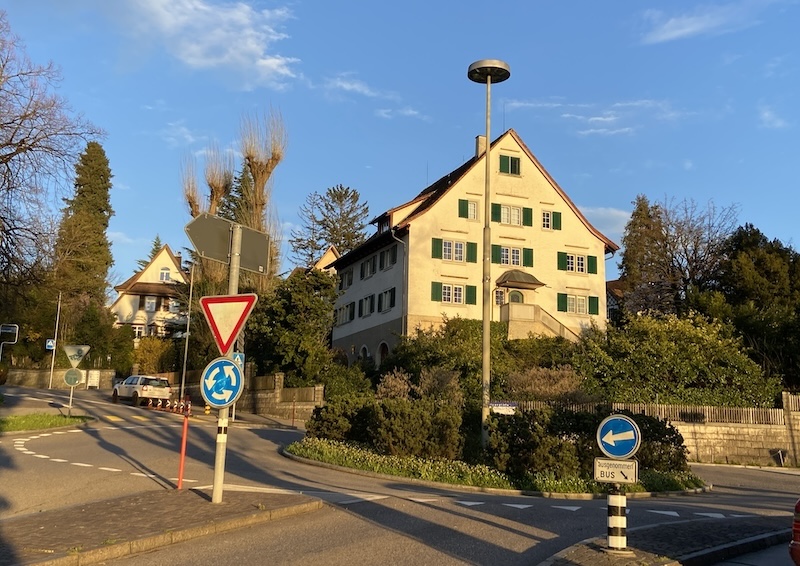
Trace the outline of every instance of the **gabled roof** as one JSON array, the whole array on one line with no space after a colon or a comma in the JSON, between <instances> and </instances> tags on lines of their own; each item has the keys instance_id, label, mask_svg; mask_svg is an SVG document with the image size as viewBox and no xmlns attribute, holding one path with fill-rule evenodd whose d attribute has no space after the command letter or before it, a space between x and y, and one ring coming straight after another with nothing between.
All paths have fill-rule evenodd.
<instances>
[{"instance_id":1,"label":"gabled roof","mask_svg":"<svg viewBox=\"0 0 800 566\"><path fill-rule=\"evenodd\" d=\"M164 245L161 249L150 261L143 269L135 273L127 280L114 288L119 294L117 298L111 306L113 307L123 295L152 295L176 297L178 296L177 290L175 284L147 282L141 281L142 275L149 269L159 256L166 253L173 264L176 272L180 275L183 283L188 283L185 273L182 268L180 260L173 253L168 245Z\"/></svg>"},{"instance_id":2,"label":"gabled roof","mask_svg":"<svg viewBox=\"0 0 800 566\"><path fill-rule=\"evenodd\" d=\"M456 169L445 175L424 189L414 199L391 209L372 219L370 223L378 223L382 220L391 218L394 212L417 204L410 214L393 225L395 230L407 230L412 221L424 214L462 178L476 166L485 153L472 157ZM499 142L507 136L511 136L525 153L539 171L565 203L576 215L581 222L594 236L604 243L606 253L612 253L619 250L619 246L593 226L542 165L519 136L514 129L510 129L491 142L491 148L495 147ZM350 264L367 255L388 243L386 237L375 240L380 236L391 236L391 230L375 234L359 247L341 257L326 267L334 267L339 268Z\"/></svg>"}]
</instances>

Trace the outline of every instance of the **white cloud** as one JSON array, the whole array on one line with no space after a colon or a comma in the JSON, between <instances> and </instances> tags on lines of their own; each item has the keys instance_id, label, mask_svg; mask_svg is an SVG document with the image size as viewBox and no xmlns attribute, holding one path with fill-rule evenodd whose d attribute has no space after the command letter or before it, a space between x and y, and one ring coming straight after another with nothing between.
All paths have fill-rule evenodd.
<instances>
[{"instance_id":1,"label":"white cloud","mask_svg":"<svg viewBox=\"0 0 800 566\"><path fill-rule=\"evenodd\" d=\"M300 60L274 53L274 44L289 37L279 27L293 16L288 8L265 9L259 10L244 2L213 4L206 0L138 0L129 4L134 13L130 18L131 30L141 36L160 42L169 54L191 68L220 70L239 74L242 87L267 86L279 89L285 87L287 81L297 76L292 66Z\"/></svg>"},{"instance_id":2,"label":"white cloud","mask_svg":"<svg viewBox=\"0 0 800 566\"><path fill-rule=\"evenodd\" d=\"M682 165L683 169L687 171L694 170L695 167L693 162L689 159L684 159Z\"/></svg>"},{"instance_id":3,"label":"white cloud","mask_svg":"<svg viewBox=\"0 0 800 566\"><path fill-rule=\"evenodd\" d=\"M395 117L403 117L416 118L425 121L429 120L429 117L422 114L413 108L404 107L397 109L378 109L375 111L375 115L381 118L387 119L391 119Z\"/></svg>"},{"instance_id":4,"label":"white cloud","mask_svg":"<svg viewBox=\"0 0 800 566\"><path fill-rule=\"evenodd\" d=\"M632 212L609 207L587 207L579 206L579 208L590 222L594 226L613 241L619 244L626 225L630 218Z\"/></svg>"},{"instance_id":5,"label":"white cloud","mask_svg":"<svg viewBox=\"0 0 800 566\"><path fill-rule=\"evenodd\" d=\"M758 108L758 114L760 126L764 128L773 129L780 129L788 127L788 123L783 119L768 105L760 105Z\"/></svg>"},{"instance_id":6,"label":"white cloud","mask_svg":"<svg viewBox=\"0 0 800 566\"><path fill-rule=\"evenodd\" d=\"M646 10L642 16L650 28L642 37L642 42L646 44L654 44L706 35L719 35L737 31L761 24L758 14L768 7L775 0L738 0L740 1L714 5L708 4L699 6L690 12L672 16L668 16L660 10Z\"/></svg>"},{"instance_id":7,"label":"white cloud","mask_svg":"<svg viewBox=\"0 0 800 566\"><path fill-rule=\"evenodd\" d=\"M114 244L121 245L129 245L134 244L139 241L130 237L126 234L122 232L117 232L109 231L108 236L109 240Z\"/></svg>"},{"instance_id":8,"label":"white cloud","mask_svg":"<svg viewBox=\"0 0 800 566\"><path fill-rule=\"evenodd\" d=\"M632 134L636 129L632 127L625 127L623 128L612 129L606 128L594 128L583 130L578 131L577 133L582 136L597 135L609 136L618 135Z\"/></svg>"},{"instance_id":9,"label":"white cloud","mask_svg":"<svg viewBox=\"0 0 800 566\"><path fill-rule=\"evenodd\" d=\"M205 139L201 136L196 135L181 121L169 122L159 133L163 140L173 147L177 147L191 145Z\"/></svg>"}]
</instances>

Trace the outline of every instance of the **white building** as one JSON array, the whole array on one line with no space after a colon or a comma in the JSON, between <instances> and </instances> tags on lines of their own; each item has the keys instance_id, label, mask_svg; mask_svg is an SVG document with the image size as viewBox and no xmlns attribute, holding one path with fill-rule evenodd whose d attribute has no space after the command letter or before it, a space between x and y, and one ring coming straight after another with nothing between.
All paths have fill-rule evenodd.
<instances>
[{"instance_id":1,"label":"white building","mask_svg":"<svg viewBox=\"0 0 800 566\"><path fill-rule=\"evenodd\" d=\"M350 362L360 358L380 363L403 334L442 324L444 318L482 319L483 244L485 175L485 136L477 136L475 156L422 191L417 197L374 218L378 231L362 245L332 262L340 278L341 295L336 304L336 321L332 336L333 346L346 354ZM603 329L606 323L605 261L620 247L594 228L512 129L507 131L491 144L491 244L492 320L509 323L509 338L526 338L530 333L574 339L593 322Z\"/></svg>"}]
</instances>

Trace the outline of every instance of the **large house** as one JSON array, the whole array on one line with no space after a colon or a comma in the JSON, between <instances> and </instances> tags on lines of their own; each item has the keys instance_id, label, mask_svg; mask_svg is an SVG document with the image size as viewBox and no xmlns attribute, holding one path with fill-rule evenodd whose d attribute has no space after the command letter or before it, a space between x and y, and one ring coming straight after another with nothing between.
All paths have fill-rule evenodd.
<instances>
[{"instance_id":1,"label":"large house","mask_svg":"<svg viewBox=\"0 0 800 566\"><path fill-rule=\"evenodd\" d=\"M331 263L339 277L341 294L336 304L335 323L332 335L333 347L342 351L351 363L357 359L370 360L379 365L400 337L421 328L441 325L445 318L482 319L483 246L486 137L477 136L475 156L422 191L417 197L372 219L378 230L365 243ZM593 323L604 329L606 322L605 260L620 248L591 224L529 150L517 133L511 128L491 144L490 196L492 320L507 322L509 338L516 339L533 335L561 336L574 340Z\"/></svg>"},{"instance_id":2,"label":"large house","mask_svg":"<svg viewBox=\"0 0 800 566\"><path fill-rule=\"evenodd\" d=\"M146 266L123 283L115 287L118 296L110 308L116 319L116 326L128 325L132 327L136 339L147 336L169 337L176 333L185 331L187 320L180 301L176 283L188 284L188 279L181 265L181 257L174 254L166 244L155 255Z\"/></svg>"}]
</instances>

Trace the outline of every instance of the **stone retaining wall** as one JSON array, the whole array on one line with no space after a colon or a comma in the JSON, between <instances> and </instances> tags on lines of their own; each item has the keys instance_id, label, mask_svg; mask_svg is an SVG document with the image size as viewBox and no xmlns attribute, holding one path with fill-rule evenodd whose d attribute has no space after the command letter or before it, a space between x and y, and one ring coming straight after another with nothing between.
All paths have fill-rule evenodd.
<instances>
[{"instance_id":1,"label":"stone retaining wall","mask_svg":"<svg viewBox=\"0 0 800 566\"><path fill-rule=\"evenodd\" d=\"M683 436L685 445L689 451L688 458L690 462L736 464L753 464L767 466L797 466L796 454L789 430L799 430L791 426L769 425L749 425L729 423L689 423L676 421L672 423ZM793 419L795 427L799 422Z\"/></svg>"}]
</instances>

